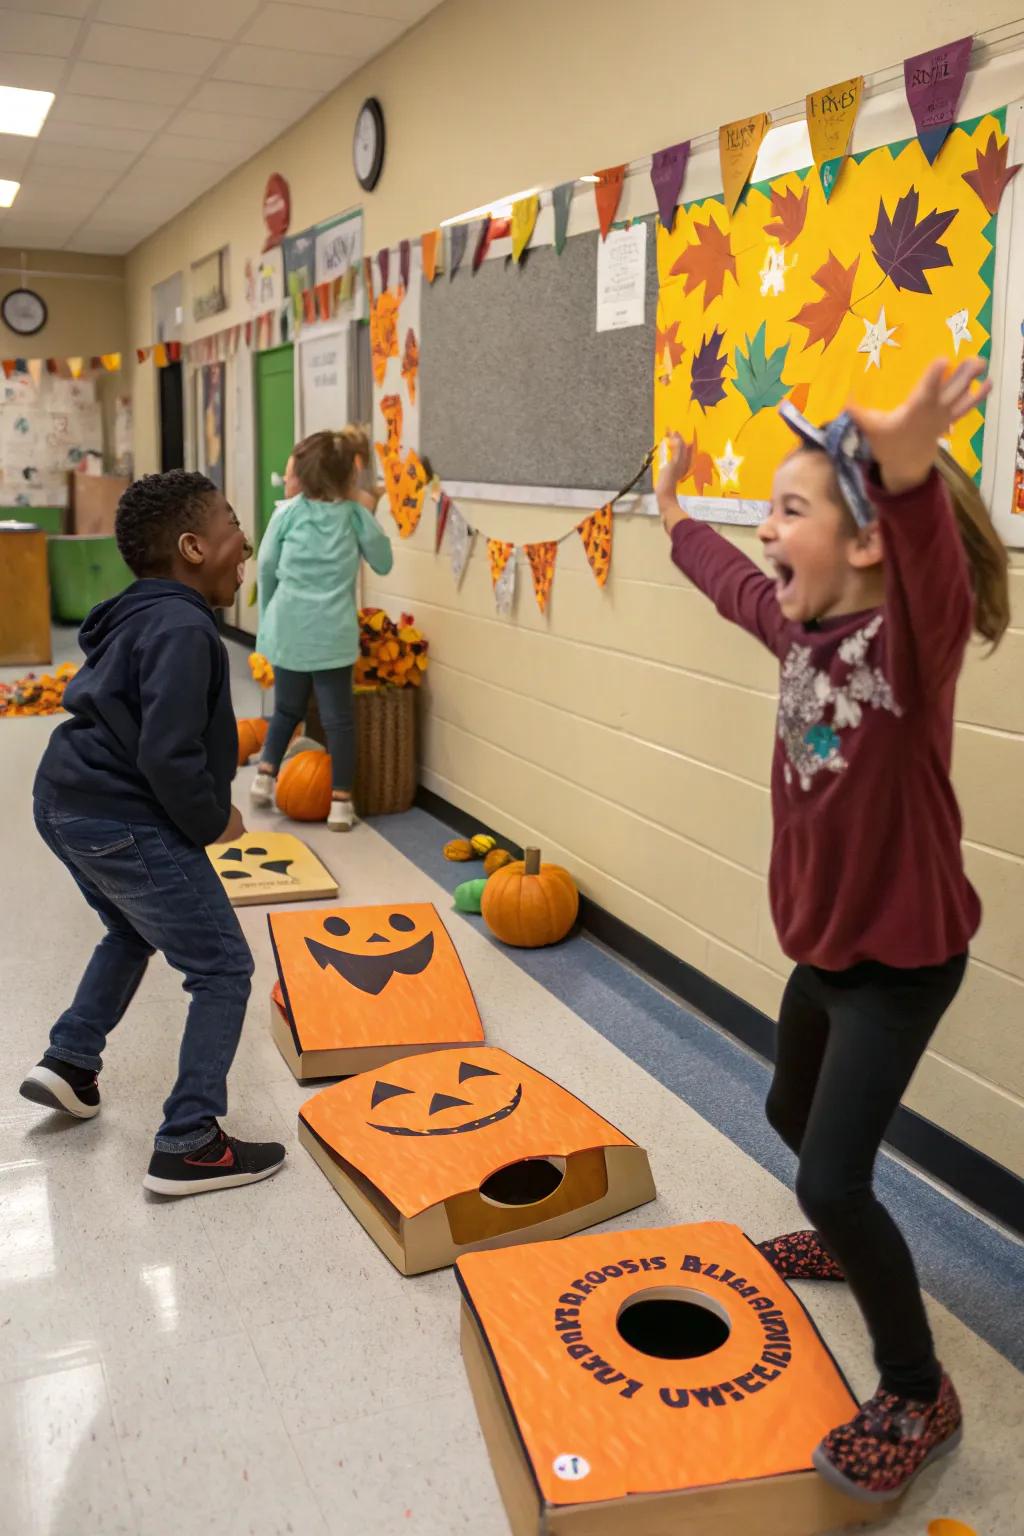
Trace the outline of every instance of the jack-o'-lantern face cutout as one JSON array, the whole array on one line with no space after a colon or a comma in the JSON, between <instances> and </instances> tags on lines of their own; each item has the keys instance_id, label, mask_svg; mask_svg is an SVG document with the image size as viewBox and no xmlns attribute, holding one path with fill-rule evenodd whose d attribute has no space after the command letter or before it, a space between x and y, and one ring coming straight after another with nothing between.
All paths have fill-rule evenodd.
<instances>
[{"instance_id":1,"label":"jack-o'-lantern face cutout","mask_svg":"<svg viewBox=\"0 0 1024 1536\"><path fill-rule=\"evenodd\" d=\"M417 918L396 909L382 921L370 920L359 924L355 911L347 918L336 914L326 917L321 927L331 942L307 936L306 944L310 954L322 969L332 968L344 981L364 992L375 996L381 993L395 975L414 976L424 972L434 956L435 940L433 931L423 927ZM377 919L380 911L373 908L370 918Z\"/></svg>"},{"instance_id":2,"label":"jack-o'-lantern face cutout","mask_svg":"<svg viewBox=\"0 0 1024 1536\"><path fill-rule=\"evenodd\" d=\"M429 1093L383 1078L375 1080L370 1099L370 1110L378 1114L368 1122L372 1129L394 1136L409 1137L451 1136L480 1130L505 1120L517 1110L522 1100L523 1082L514 1084L501 1073L464 1059L458 1066L457 1079L434 1087ZM451 1058L447 1056L444 1065L450 1072Z\"/></svg>"},{"instance_id":3,"label":"jack-o'-lantern face cutout","mask_svg":"<svg viewBox=\"0 0 1024 1536\"><path fill-rule=\"evenodd\" d=\"M243 848L231 846L218 856L217 871L223 881L230 882L250 880L257 870L286 879L293 860L289 858L274 859L268 856L270 850L261 846L250 846ZM253 860L253 865L246 868L248 860Z\"/></svg>"}]
</instances>

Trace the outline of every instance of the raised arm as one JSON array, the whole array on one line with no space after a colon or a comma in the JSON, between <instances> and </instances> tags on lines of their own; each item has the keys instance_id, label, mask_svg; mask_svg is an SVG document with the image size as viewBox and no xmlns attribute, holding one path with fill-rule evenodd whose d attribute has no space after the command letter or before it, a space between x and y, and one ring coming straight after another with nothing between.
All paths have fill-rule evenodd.
<instances>
[{"instance_id":1,"label":"raised arm","mask_svg":"<svg viewBox=\"0 0 1024 1536\"><path fill-rule=\"evenodd\" d=\"M263 623L268 606L277 586L277 576L284 536L287 526L287 507L280 507L272 515L259 546L257 567L258 573L258 605L259 623Z\"/></svg>"},{"instance_id":2,"label":"raised arm","mask_svg":"<svg viewBox=\"0 0 1024 1536\"><path fill-rule=\"evenodd\" d=\"M357 504L357 511L354 518L355 529L361 553L374 572L379 575L387 575L393 567L393 553L390 541L371 512L361 505Z\"/></svg>"}]
</instances>

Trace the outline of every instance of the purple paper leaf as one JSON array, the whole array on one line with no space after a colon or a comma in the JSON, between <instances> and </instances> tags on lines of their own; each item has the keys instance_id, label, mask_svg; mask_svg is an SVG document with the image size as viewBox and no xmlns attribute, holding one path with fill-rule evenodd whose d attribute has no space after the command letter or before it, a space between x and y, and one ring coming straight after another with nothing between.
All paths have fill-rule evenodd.
<instances>
[{"instance_id":1,"label":"purple paper leaf","mask_svg":"<svg viewBox=\"0 0 1024 1536\"><path fill-rule=\"evenodd\" d=\"M725 337L721 329L715 328L695 353L691 373L691 397L706 411L726 397L723 376L726 358L720 354Z\"/></svg>"},{"instance_id":2,"label":"purple paper leaf","mask_svg":"<svg viewBox=\"0 0 1024 1536\"><path fill-rule=\"evenodd\" d=\"M946 212L933 211L918 221L919 197L917 189L913 188L898 202L891 218L880 200L878 219L871 241L875 257L884 274L892 280L897 289L930 294L931 290L926 274L926 270L953 265L950 253L940 240L955 216L955 210Z\"/></svg>"}]
</instances>

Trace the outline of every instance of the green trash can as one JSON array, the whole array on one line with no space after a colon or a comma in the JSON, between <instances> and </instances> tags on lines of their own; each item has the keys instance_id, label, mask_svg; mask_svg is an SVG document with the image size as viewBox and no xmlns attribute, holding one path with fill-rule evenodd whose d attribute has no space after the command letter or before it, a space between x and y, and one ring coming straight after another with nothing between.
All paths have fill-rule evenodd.
<instances>
[{"instance_id":1,"label":"green trash can","mask_svg":"<svg viewBox=\"0 0 1024 1536\"><path fill-rule=\"evenodd\" d=\"M48 559L53 619L62 623L80 623L96 604L124 590L135 579L121 557L114 536L65 535L48 537Z\"/></svg>"}]
</instances>

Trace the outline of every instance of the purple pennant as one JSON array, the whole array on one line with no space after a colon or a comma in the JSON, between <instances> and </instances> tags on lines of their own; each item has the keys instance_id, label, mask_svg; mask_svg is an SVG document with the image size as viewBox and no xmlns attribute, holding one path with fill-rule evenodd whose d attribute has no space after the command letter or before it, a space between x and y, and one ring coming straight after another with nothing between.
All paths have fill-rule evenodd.
<instances>
[{"instance_id":1,"label":"purple pennant","mask_svg":"<svg viewBox=\"0 0 1024 1536\"><path fill-rule=\"evenodd\" d=\"M671 231L674 225L675 211L687 165L690 151L690 141L685 141L655 152L650 173L657 200L661 222L667 230Z\"/></svg>"},{"instance_id":2,"label":"purple pennant","mask_svg":"<svg viewBox=\"0 0 1024 1536\"><path fill-rule=\"evenodd\" d=\"M382 289L387 289L390 269L390 249L384 248L378 252L377 258L381 281Z\"/></svg>"},{"instance_id":3,"label":"purple pennant","mask_svg":"<svg viewBox=\"0 0 1024 1536\"><path fill-rule=\"evenodd\" d=\"M402 240L399 247L400 263L400 275L402 287L407 291L409 286L411 255L411 246L409 240Z\"/></svg>"},{"instance_id":4,"label":"purple pennant","mask_svg":"<svg viewBox=\"0 0 1024 1536\"><path fill-rule=\"evenodd\" d=\"M478 270L486 257L492 239L492 216L486 215L477 226L477 236L472 264L474 273Z\"/></svg>"},{"instance_id":5,"label":"purple pennant","mask_svg":"<svg viewBox=\"0 0 1024 1536\"><path fill-rule=\"evenodd\" d=\"M907 99L913 115L920 143L930 164L934 162L954 121L970 60L973 40L969 35L943 47L936 48L905 60L904 68Z\"/></svg>"},{"instance_id":6,"label":"purple pennant","mask_svg":"<svg viewBox=\"0 0 1024 1536\"><path fill-rule=\"evenodd\" d=\"M451 226L450 233L450 252L449 275L451 281L454 277L464 257L468 236L468 226L464 223Z\"/></svg>"}]
</instances>

